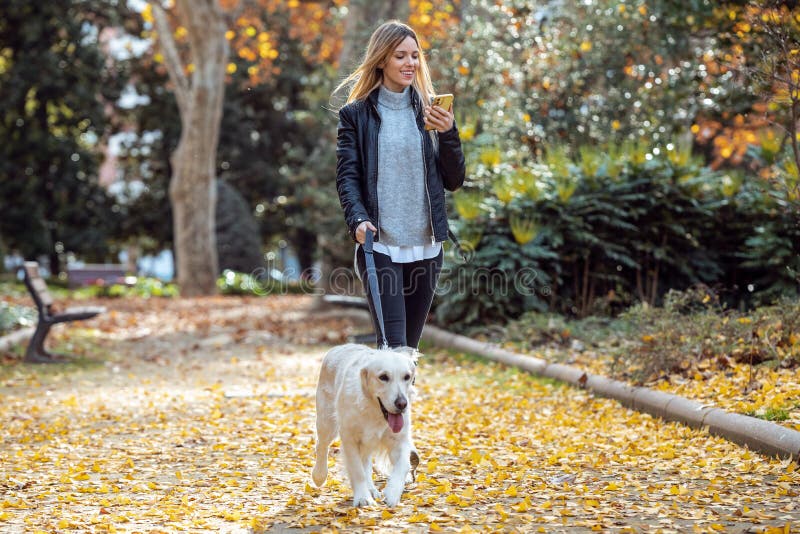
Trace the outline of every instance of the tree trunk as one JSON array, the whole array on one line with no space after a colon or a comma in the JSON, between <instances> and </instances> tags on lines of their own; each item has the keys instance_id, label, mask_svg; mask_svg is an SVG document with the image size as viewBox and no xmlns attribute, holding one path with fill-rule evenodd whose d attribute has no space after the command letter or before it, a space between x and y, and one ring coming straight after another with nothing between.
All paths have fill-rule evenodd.
<instances>
[{"instance_id":1,"label":"tree trunk","mask_svg":"<svg viewBox=\"0 0 800 534\"><path fill-rule=\"evenodd\" d=\"M229 49L225 36L226 26L222 10L215 0L176 0L176 9L180 24L186 29L190 46L190 61L194 68L190 79L186 75L165 13L157 3L152 3L155 22L169 75L173 85L180 113L182 130L179 144L171 158L173 173L170 181L169 192L172 205L177 281L183 296L207 295L216 293L216 280L218 273L218 262L215 232L216 182L216 157L224 93L225 70Z\"/></svg>"},{"instance_id":2,"label":"tree trunk","mask_svg":"<svg viewBox=\"0 0 800 534\"><path fill-rule=\"evenodd\" d=\"M182 132L179 144L171 158L173 173L170 181L169 192L173 210L173 225L177 280L182 295L189 296L215 294L218 264L215 229L216 190L215 183L215 160L218 124L214 129L202 115L213 105L209 102L215 97L210 91L197 91L200 95L193 99L191 116L186 119L182 118Z\"/></svg>"},{"instance_id":3,"label":"tree trunk","mask_svg":"<svg viewBox=\"0 0 800 534\"><path fill-rule=\"evenodd\" d=\"M395 19L405 22L409 15L409 0L388 0L377 2L373 0L350 0L348 7L348 15L345 22L344 40L339 59L339 79L341 80L355 68L362 58L363 53L366 49L371 33L381 24L389 20Z\"/></svg>"}]
</instances>

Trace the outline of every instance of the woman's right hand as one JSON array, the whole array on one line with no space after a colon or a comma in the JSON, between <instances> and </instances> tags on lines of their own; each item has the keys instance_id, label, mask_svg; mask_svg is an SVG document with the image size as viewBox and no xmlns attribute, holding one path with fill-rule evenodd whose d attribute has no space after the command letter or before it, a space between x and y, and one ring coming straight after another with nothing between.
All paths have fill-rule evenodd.
<instances>
[{"instance_id":1,"label":"woman's right hand","mask_svg":"<svg viewBox=\"0 0 800 534\"><path fill-rule=\"evenodd\" d=\"M377 228L369 221L364 221L356 228L355 235L356 239L359 243L364 244L366 239L366 231L370 229L373 233L377 233Z\"/></svg>"}]
</instances>

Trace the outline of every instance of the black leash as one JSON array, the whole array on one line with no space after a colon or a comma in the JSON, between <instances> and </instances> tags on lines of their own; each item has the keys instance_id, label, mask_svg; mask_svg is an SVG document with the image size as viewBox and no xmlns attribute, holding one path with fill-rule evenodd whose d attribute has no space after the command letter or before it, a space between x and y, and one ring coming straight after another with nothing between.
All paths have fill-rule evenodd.
<instances>
[{"instance_id":1,"label":"black leash","mask_svg":"<svg viewBox=\"0 0 800 534\"><path fill-rule=\"evenodd\" d=\"M365 257L366 274L370 290L369 292L379 324L381 344L379 348L382 350L388 349L388 344L386 337L379 291L378 289L377 276L373 253L373 242L374 236L372 230L366 230L365 235L365 242L363 246ZM416 482L416 473L419 463L419 456L416 450L410 450L410 458L412 481ZM415 377L412 386L414 385Z\"/></svg>"},{"instance_id":2,"label":"black leash","mask_svg":"<svg viewBox=\"0 0 800 534\"><path fill-rule=\"evenodd\" d=\"M370 290L369 292L380 328L380 338L381 342L380 349L384 349L388 348L385 332L380 295L378 288L377 276L373 253L373 233L370 229L365 231L366 237L363 247L365 255L365 262L367 278Z\"/></svg>"},{"instance_id":3,"label":"black leash","mask_svg":"<svg viewBox=\"0 0 800 534\"><path fill-rule=\"evenodd\" d=\"M366 230L365 235L365 242L363 245L363 249L365 256L365 262L367 279L370 290L369 292L377 318L380 330L380 337L381 343L379 348L384 349L388 348L388 343L385 334L385 330L381 303L373 252L373 247L374 233L370 230ZM461 245L456 236L452 231L448 229L448 236L454 243L463 260L468 262L468 250Z\"/></svg>"},{"instance_id":4,"label":"black leash","mask_svg":"<svg viewBox=\"0 0 800 534\"><path fill-rule=\"evenodd\" d=\"M460 255L463 261L466 263L469 261L469 251L464 247L460 243L457 237L453 231L448 228L448 236L453 243Z\"/></svg>"}]
</instances>

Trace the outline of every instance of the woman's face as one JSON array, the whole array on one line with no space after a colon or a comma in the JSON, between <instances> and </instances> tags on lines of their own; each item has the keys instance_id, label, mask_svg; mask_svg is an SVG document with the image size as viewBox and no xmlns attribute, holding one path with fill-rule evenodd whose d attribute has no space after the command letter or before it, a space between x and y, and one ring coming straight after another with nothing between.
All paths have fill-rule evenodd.
<instances>
[{"instance_id":1,"label":"woman's face","mask_svg":"<svg viewBox=\"0 0 800 534\"><path fill-rule=\"evenodd\" d=\"M411 85L415 79L416 71L419 67L419 50L416 42L413 37L407 36L394 50L385 61L382 66L383 70L383 84L390 90L394 92L401 92L407 87Z\"/></svg>"}]
</instances>

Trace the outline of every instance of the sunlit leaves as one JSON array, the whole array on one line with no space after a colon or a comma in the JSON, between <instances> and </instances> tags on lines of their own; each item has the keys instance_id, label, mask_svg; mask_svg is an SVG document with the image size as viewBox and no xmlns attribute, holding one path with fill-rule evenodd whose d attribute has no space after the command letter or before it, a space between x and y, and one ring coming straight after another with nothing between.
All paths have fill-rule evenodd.
<instances>
[{"instance_id":1,"label":"sunlit leaves","mask_svg":"<svg viewBox=\"0 0 800 534\"><path fill-rule=\"evenodd\" d=\"M567 203L577 189L579 182L576 177L560 176L555 178L555 188L557 196L562 203Z\"/></svg>"},{"instance_id":2,"label":"sunlit leaves","mask_svg":"<svg viewBox=\"0 0 800 534\"><path fill-rule=\"evenodd\" d=\"M481 213L481 203L482 195L477 192L464 190L455 193L453 197L456 210L461 217L466 220L471 220L477 218Z\"/></svg>"},{"instance_id":3,"label":"sunlit leaves","mask_svg":"<svg viewBox=\"0 0 800 534\"><path fill-rule=\"evenodd\" d=\"M497 169L496 176L492 184L492 191L499 201L505 205L509 203L515 198L522 196L526 196L532 200L540 198L542 192L543 182L539 177L548 174L545 166L535 165L530 168L520 165L515 168L505 165Z\"/></svg>"},{"instance_id":4,"label":"sunlit leaves","mask_svg":"<svg viewBox=\"0 0 800 534\"><path fill-rule=\"evenodd\" d=\"M416 31L424 49L428 49L431 45L431 41L438 41L446 37L459 22L456 10L458 5L465 0L409 0L409 18L408 22Z\"/></svg>"},{"instance_id":5,"label":"sunlit leaves","mask_svg":"<svg viewBox=\"0 0 800 534\"><path fill-rule=\"evenodd\" d=\"M487 147L481 150L479 156L480 161L484 166L488 167L492 167L500 164L502 159L502 152L500 148L495 146L496 147Z\"/></svg>"},{"instance_id":6,"label":"sunlit leaves","mask_svg":"<svg viewBox=\"0 0 800 534\"><path fill-rule=\"evenodd\" d=\"M227 13L236 12L240 14L225 33L226 40L230 43L233 54L246 62L244 68L249 76L250 83L257 83L279 73L281 68L278 60L281 46L280 36L285 35L301 44L302 53L315 63L334 61L341 45L340 26L341 19L336 14L336 7L320 2L283 2L275 0L260 0L256 2L243 2L239 0L225 0L220 3ZM152 8L149 4L142 12L142 18L148 25L152 25ZM174 31L177 42L185 42L186 30L179 27ZM227 72L230 76L237 70L228 66Z\"/></svg>"},{"instance_id":7,"label":"sunlit leaves","mask_svg":"<svg viewBox=\"0 0 800 534\"><path fill-rule=\"evenodd\" d=\"M511 216L509 223L513 237L518 244L523 245L533 240L537 235L539 231L539 226L535 220L532 217L515 214Z\"/></svg>"},{"instance_id":8,"label":"sunlit leaves","mask_svg":"<svg viewBox=\"0 0 800 534\"><path fill-rule=\"evenodd\" d=\"M241 0L221 0L220 5L228 13L236 12L240 14L225 34L235 55L248 63L245 67L251 83L257 83L279 72L282 67L279 58L282 45L279 40L282 33L302 44L301 51L310 61L321 64L328 63L335 64L342 46L344 25L338 7L347 5L344 0L338 0L332 3L268 0L245 2ZM410 0L409 22L417 29L424 48L429 48L429 39L445 37L458 22L453 2L444 0L428 1ZM152 7L148 4L142 12L142 18L149 25L153 24ZM174 35L181 41L185 36L185 29L177 28Z\"/></svg>"},{"instance_id":9,"label":"sunlit leaves","mask_svg":"<svg viewBox=\"0 0 800 534\"><path fill-rule=\"evenodd\" d=\"M141 12L141 16L145 23L149 24L153 24L154 20L152 10L152 5L148 2L144 7Z\"/></svg>"}]
</instances>

